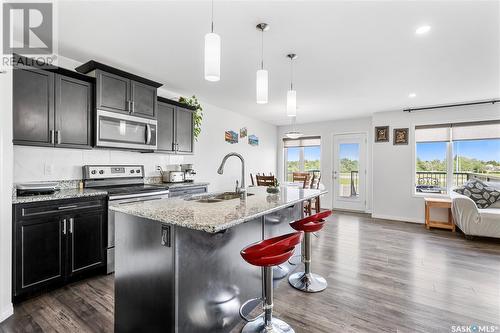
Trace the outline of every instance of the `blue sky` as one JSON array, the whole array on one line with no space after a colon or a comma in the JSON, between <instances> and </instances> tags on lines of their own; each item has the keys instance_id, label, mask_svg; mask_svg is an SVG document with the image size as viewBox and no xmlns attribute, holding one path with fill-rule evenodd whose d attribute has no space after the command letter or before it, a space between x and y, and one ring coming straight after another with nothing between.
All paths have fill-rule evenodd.
<instances>
[{"instance_id":1,"label":"blue sky","mask_svg":"<svg viewBox=\"0 0 500 333\"><path fill-rule=\"evenodd\" d=\"M359 158L359 144L355 143L353 144L340 144L340 150L339 157L340 159L347 158L351 160L358 160Z\"/></svg>"},{"instance_id":2,"label":"blue sky","mask_svg":"<svg viewBox=\"0 0 500 333\"><path fill-rule=\"evenodd\" d=\"M454 142L454 156L458 152L460 155L485 161L493 160L500 161L500 139L494 140L482 140L460 141ZM417 144L417 156L422 160L444 159L446 155L446 143L442 142L437 143L421 143Z\"/></svg>"}]
</instances>

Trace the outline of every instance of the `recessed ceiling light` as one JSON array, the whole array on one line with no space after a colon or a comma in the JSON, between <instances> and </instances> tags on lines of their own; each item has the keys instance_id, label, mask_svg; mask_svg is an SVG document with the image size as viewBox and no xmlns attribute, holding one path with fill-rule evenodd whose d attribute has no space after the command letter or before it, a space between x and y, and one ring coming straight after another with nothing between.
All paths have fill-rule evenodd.
<instances>
[{"instance_id":1,"label":"recessed ceiling light","mask_svg":"<svg viewBox=\"0 0 500 333\"><path fill-rule=\"evenodd\" d=\"M431 27L427 25L423 25L425 26L421 26L416 29L415 33L418 35L420 35L428 33L431 29Z\"/></svg>"},{"instance_id":2,"label":"recessed ceiling light","mask_svg":"<svg viewBox=\"0 0 500 333\"><path fill-rule=\"evenodd\" d=\"M416 97L416 93L409 93L408 97L411 98L415 98Z\"/></svg>"}]
</instances>

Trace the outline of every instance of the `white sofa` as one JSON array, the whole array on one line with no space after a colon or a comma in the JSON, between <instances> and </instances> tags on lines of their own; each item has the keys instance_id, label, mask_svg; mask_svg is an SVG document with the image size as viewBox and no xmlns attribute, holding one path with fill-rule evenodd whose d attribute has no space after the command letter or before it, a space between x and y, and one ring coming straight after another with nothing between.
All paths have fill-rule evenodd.
<instances>
[{"instance_id":1,"label":"white sofa","mask_svg":"<svg viewBox=\"0 0 500 333\"><path fill-rule=\"evenodd\" d=\"M450 194L452 201L452 212L455 223L467 236L479 236L500 238L500 201L495 202L494 204L484 209L478 209L473 200L452 190ZM500 183L488 183L488 185L500 189Z\"/></svg>"}]
</instances>

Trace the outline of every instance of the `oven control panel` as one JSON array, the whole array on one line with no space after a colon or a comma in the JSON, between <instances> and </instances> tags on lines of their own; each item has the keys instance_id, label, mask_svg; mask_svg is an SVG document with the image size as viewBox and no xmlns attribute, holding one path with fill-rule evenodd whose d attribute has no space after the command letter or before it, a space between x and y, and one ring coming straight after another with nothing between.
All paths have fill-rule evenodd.
<instances>
[{"instance_id":1,"label":"oven control panel","mask_svg":"<svg viewBox=\"0 0 500 333\"><path fill-rule=\"evenodd\" d=\"M144 167L141 165L87 165L83 167L83 179L93 179L116 178L128 178L132 177L136 178L140 178L144 177Z\"/></svg>"}]
</instances>

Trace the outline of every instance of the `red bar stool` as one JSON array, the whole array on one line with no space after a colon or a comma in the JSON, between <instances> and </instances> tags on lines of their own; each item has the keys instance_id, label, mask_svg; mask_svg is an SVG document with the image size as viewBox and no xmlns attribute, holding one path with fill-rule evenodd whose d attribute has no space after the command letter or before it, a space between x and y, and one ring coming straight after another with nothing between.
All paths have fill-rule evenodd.
<instances>
[{"instance_id":1,"label":"red bar stool","mask_svg":"<svg viewBox=\"0 0 500 333\"><path fill-rule=\"evenodd\" d=\"M324 219L331 215L332 211L324 211L297 221L290 223L290 226L294 229L305 233L302 245L302 261L305 267L305 271L295 273L289 276L289 283L296 289L306 292L319 292L327 288L327 284L326 279L317 274L313 274L310 269L312 248L311 241L311 233L317 232L323 228L325 222Z\"/></svg>"},{"instance_id":2,"label":"red bar stool","mask_svg":"<svg viewBox=\"0 0 500 333\"><path fill-rule=\"evenodd\" d=\"M294 333L294 330L285 322L272 316L273 302L273 267L281 264L285 262L292 256L296 246L301 242L303 232L294 232L292 233L268 239L252 244L240 251L240 253L244 260L253 265L262 267L262 279L263 293L261 301L263 302L263 313L256 317L251 319L243 314L243 310L246 305L256 300L256 299L247 300L240 308L240 315L244 320L248 322L243 328L241 332L244 333L263 332L268 333Z\"/></svg>"}]
</instances>

